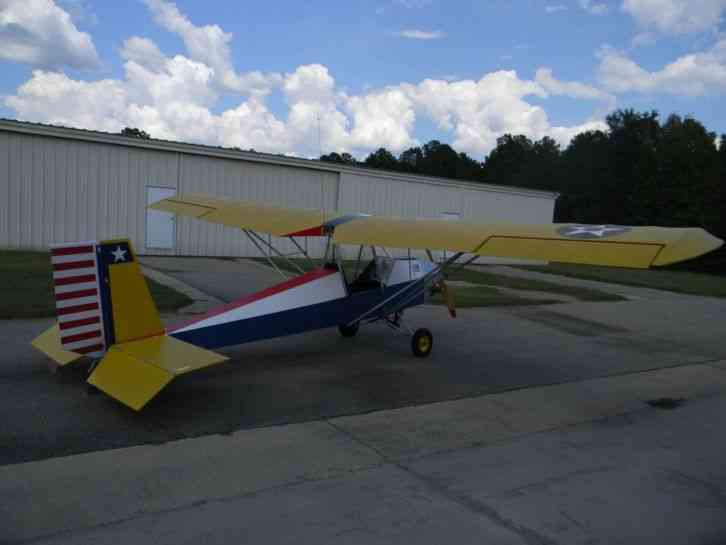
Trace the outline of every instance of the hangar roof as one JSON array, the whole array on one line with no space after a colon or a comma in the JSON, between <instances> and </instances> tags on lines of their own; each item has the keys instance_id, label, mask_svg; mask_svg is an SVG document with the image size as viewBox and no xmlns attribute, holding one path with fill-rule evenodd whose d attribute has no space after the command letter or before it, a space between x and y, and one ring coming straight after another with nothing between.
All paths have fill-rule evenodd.
<instances>
[{"instance_id":1,"label":"hangar roof","mask_svg":"<svg viewBox=\"0 0 726 545\"><path fill-rule=\"evenodd\" d=\"M344 165L344 164L258 152L234 150L236 149L155 139L139 139L112 133L6 119L0 119L0 131L11 132L100 143L165 151L276 165L375 177L410 182L425 183L439 185L455 185L471 189L533 197L556 199L560 193L511 186L506 186L454 179L410 174L386 170Z\"/></svg>"}]
</instances>

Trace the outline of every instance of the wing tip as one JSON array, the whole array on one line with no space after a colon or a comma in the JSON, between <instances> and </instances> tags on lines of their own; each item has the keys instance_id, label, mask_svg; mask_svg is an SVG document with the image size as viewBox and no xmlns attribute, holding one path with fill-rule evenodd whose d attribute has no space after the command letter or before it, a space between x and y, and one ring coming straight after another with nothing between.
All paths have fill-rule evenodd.
<instances>
[{"instance_id":1,"label":"wing tip","mask_svg":"<svg viewBox=\"0 0 726 545\"><path fill-rule=\"evenodd\" d=\"M664 266L692 259L711 252L721 247L725 242L702 228L685 228L682 236L672 243L665 246L653 261L652 266Z\"/></svg>"}]
</instances>

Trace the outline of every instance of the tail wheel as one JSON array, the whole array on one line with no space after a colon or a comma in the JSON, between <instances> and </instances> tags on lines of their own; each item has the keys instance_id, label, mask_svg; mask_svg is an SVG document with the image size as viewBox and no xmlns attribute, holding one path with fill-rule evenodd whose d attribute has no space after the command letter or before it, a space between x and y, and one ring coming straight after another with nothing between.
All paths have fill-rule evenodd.
<instances>
[{"instance_id":1,"label":"tail wheel","mask_svg":"<svg viewBox=\"0 0 726 545\"><path fill-rule=\"evenodd\" d=\"M430 331L424 328L420 328L414 332L411 345L413 353L416 357L427 357L431 353L433 346L433 337Z\"/></svg>"},{"instance_id":2,"label":"tail wheel","mask_svg":"<svg viewBox=\"0 0 726 545\"><path fill-rule=\"evenodd\" d=\"M356 323L352 325L340 324L338 327L341 336L348 338L353 337L356 335L359 329L359 323Z\"/></svg>"}]
</instances>

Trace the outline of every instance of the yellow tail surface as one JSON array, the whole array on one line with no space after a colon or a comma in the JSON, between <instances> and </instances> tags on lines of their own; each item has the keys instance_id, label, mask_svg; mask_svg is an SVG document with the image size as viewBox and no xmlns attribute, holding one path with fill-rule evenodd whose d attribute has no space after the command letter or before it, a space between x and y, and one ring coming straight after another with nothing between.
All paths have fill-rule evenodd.
<instances>
[{"instance_id":1,"label":"yellow tail surface","mask_svg":"<svg viewBox=\"0 0 726 545\"><path fill-rule=\"evenodd\" d=\"M53 245L51 249L58 323L33 340L32 345L63 367L87 355L100 360L89 377L88 382L134 410L139 410L176 376L225 361L226 357L167 336L130 241L125 239Z\"/></svg>"},{"instance_id":2,"label":"yellow tail surface","mask_svg":"<svg viewBox=\"0 0 726 545\"><path fill-rule=\"evenodd\" d=\"M227 360L228 358L214 352L197 347L166 335L161 335L140 340L123 343L112 346L88 379L88 382L124 404L137 411L141 409L175 377Z\"/></svg>"},{"instance_id":3,"label":"yellow tail surface","mask_svg":"<svg viewBox=\"0 0 726 545\"><path fill-rule=\"evenodd\" d=\"M108 263L108 275L107 279L110 290L111 311L113 327L113 342L118 343L140 339L164 333L164 328L155 304L152 298L146 281L142 273L129 239L120 239L100 242L101 252L110 253L114 261L119 257L122 261ZM127 248L128 254L121 255Z\"/></svg>"}]
</instances>

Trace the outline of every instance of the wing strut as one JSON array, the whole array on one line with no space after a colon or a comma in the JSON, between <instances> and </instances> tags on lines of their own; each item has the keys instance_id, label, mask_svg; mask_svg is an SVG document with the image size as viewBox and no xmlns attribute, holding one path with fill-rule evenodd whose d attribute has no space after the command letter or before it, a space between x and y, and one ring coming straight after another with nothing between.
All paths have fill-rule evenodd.
<instances>
[{"instance_id":1,"label":"wing strut","mask_svg":"<svg viewBox=\"0 0 726 545\"><path fill-rule=\"evenodd\" d=\"M274 262L269 254L261 247L259 243L255 240L247 229L241 229L249 239L257 248L261 252L268 262L274 269L283 279L287 280L288 277L284 274Z\"/></svg>"}]
</instances>

